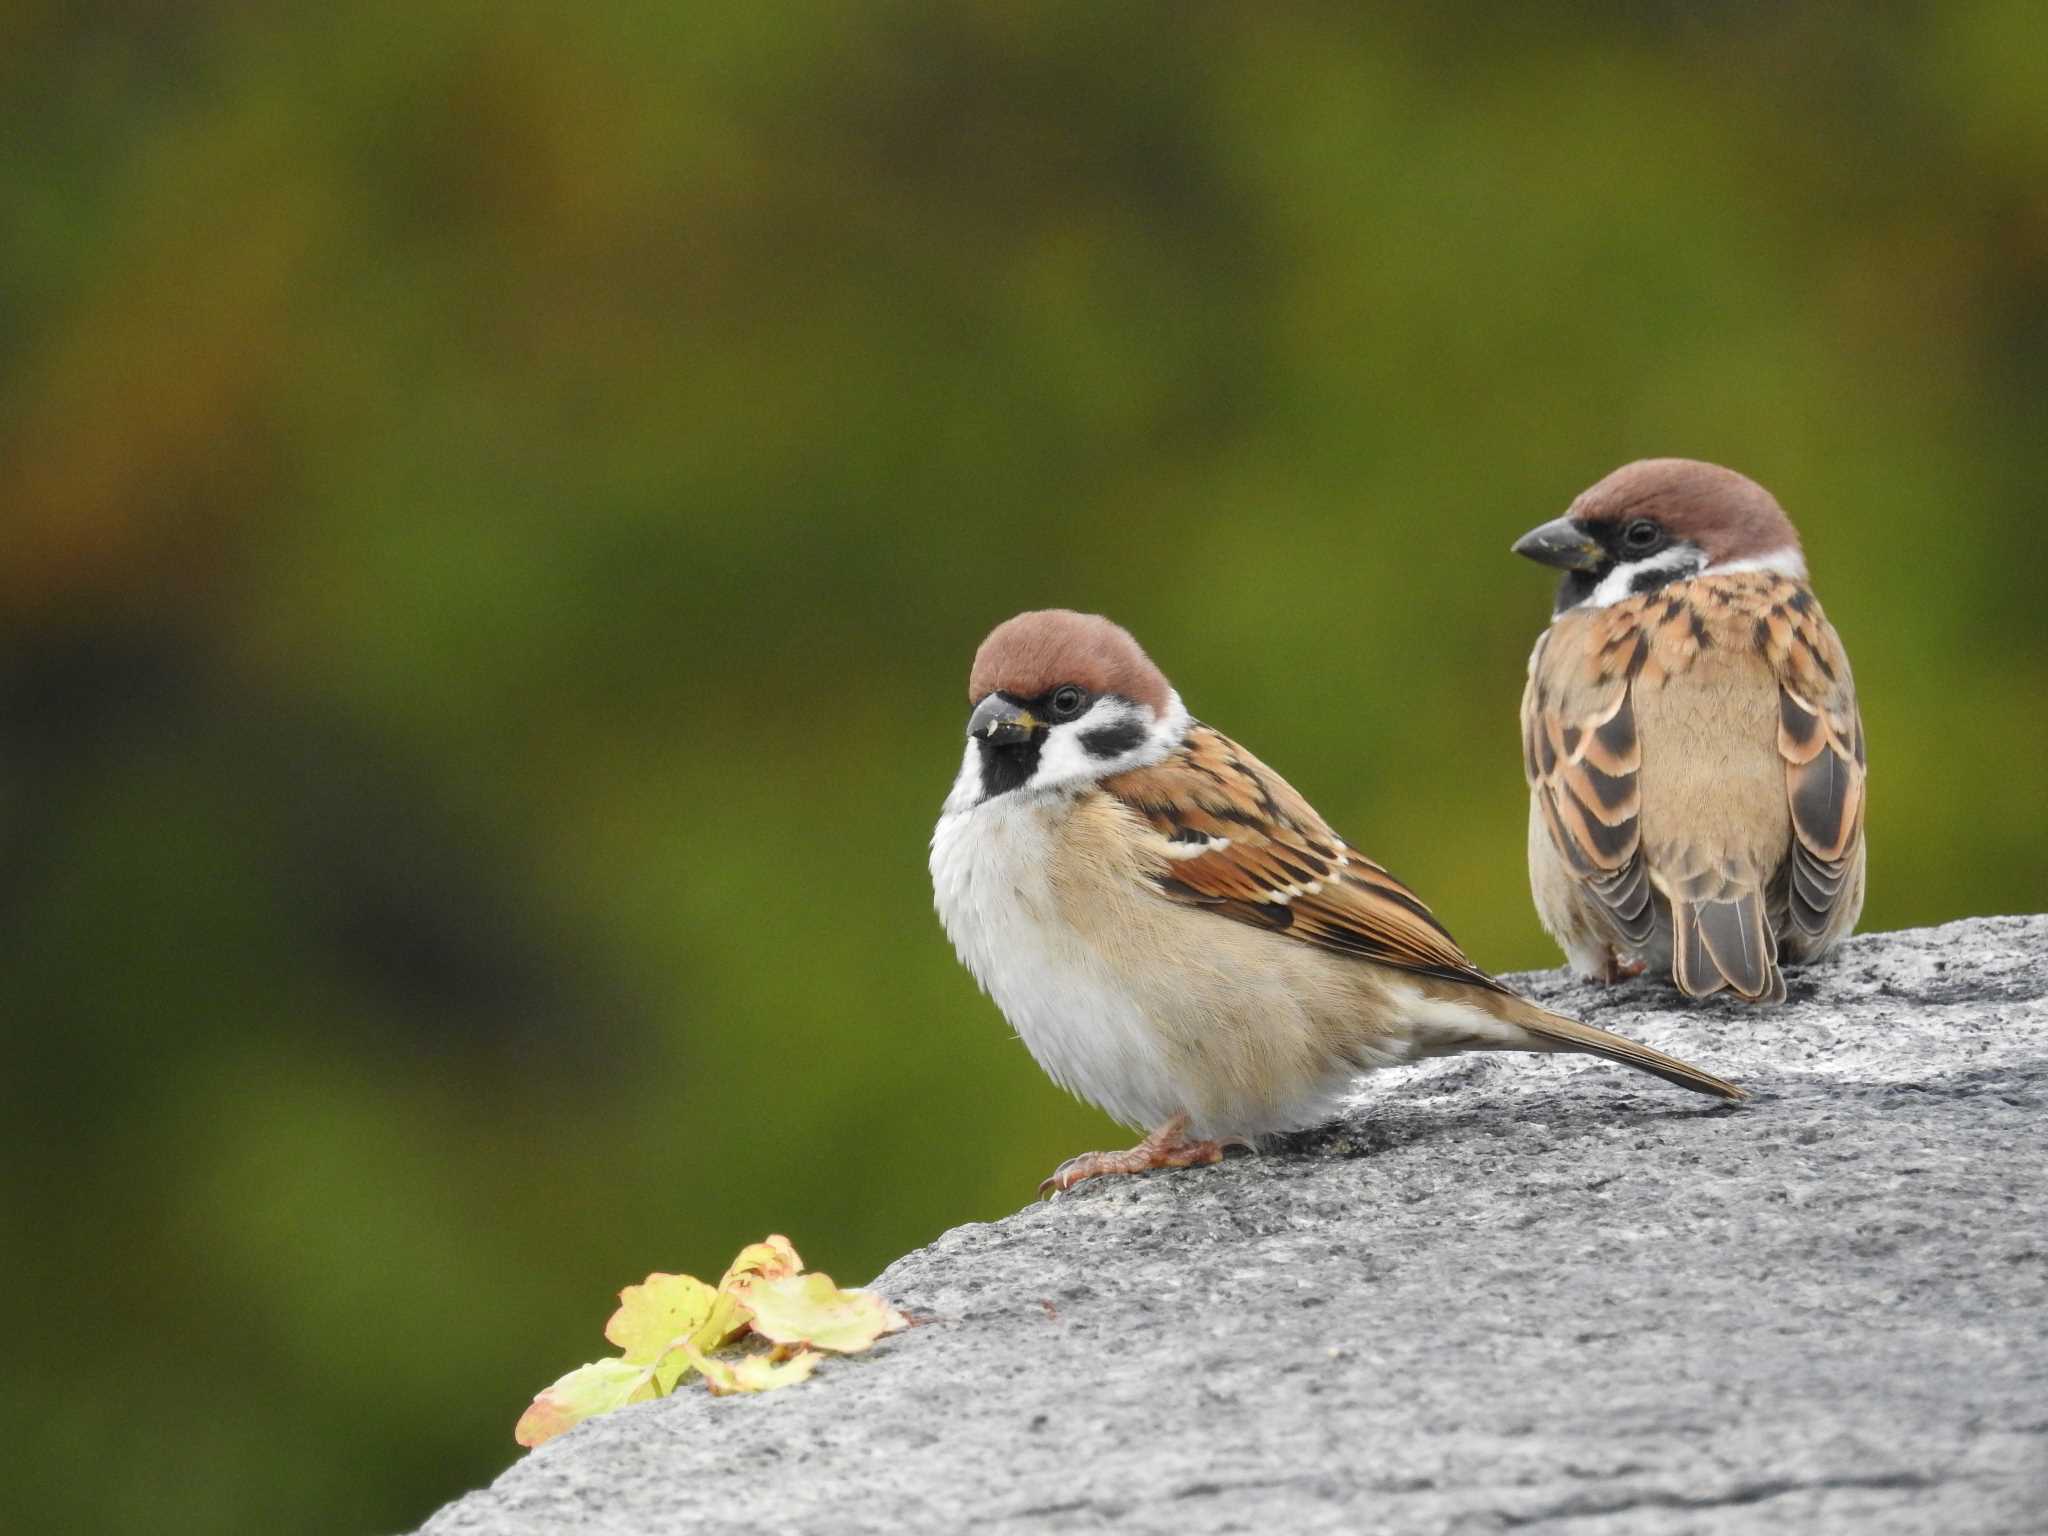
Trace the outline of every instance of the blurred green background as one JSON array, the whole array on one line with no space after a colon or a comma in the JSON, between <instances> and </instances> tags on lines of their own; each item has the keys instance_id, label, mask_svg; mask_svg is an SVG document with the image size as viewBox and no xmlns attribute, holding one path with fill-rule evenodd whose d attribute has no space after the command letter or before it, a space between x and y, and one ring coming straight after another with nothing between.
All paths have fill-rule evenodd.
<instances>
[{"instance_id":1,"label":"blurred green background","mask_svg":"<svg viewBox=\"0 0 2048 1536\"><path fill-rule=\"evenodd\" d=\"M1030 605L1099 608L1133 626L1201 715L1244 739L1429 899L1483 965L1555 964L1525 896L1515 702L1550 584L1506 545L1619 461L1664 452L1727 461L1772 485L1795 517L1862 684L1875 773L1868 928L2043 906L2048 841L2042 504L2048 481L2048 26L2029 0L1857 8L1812 4L1377 7L803 6L134 3L82 8L18 0L0 16L0 925L6 1358L0 1428L19 1527L362 1532L406 1526L511 1461L514 1417L560 1371L597 1355L614 1291L657 1267L708 1271L771 1229L848 1283L954 1223L1003 1215L1063 1156L1122 1134L1051 1088L951 956L930 910L925 841L958 760L968 657L988 626Z\"/></svg>"}]
</instances>

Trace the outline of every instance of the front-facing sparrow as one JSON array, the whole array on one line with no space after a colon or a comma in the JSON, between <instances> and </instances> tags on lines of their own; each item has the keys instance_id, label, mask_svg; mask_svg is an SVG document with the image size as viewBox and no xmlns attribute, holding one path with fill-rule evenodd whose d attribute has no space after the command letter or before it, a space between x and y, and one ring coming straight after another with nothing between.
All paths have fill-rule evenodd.
<instances>
[{"instance_id":1,"label":"front-facing sparrow","mask_svg":"<svg viewBox=\"0 0 2048 1536\"><path fill-rule=\"evenodd\" d=\"M1813 595L1797 533L1769 491L1733 470L1680 458L1626 464L1577 497L1566 514L1525 534L1514 552L1564 570L1551 623L1532 651L1522 713L1525 770L1531 790L1529 858L1533 895L1541 918L1579 973L1609 981L1650 967L1696 998L1725 990L1749 1002L1779 1003L1787 994L1781 966L1820 960L1853 930L1864 896L1865 747L1853 680L1844 648Z\"/></svg>"},{"instance_id":2,"label":"front-facing sparrow","mask_svg":"<svg viewBox=\"0 0 2048 1536\"><path fill-rule=\"evenodd\" d=\"M981 645L970 672L966 754L931 843L937 911L959 955L1055 1082L1147 1136L1134 1150L1071 1158L1045 1184L1061 1191L1090 1176L1218 1161L1224 1144L1327 1120L1357 1073L1474 1049L1589 1053L1638 1068L1695 1091L1739 1099L1742 1091L1685 1063L1526 1002L1472 964L1415 894L1337 835L1297 792L1244 748L1197 720L1128 632L1101 617L1053 609L1022 614L998 626Z\"/></svg>"}]
</instances>

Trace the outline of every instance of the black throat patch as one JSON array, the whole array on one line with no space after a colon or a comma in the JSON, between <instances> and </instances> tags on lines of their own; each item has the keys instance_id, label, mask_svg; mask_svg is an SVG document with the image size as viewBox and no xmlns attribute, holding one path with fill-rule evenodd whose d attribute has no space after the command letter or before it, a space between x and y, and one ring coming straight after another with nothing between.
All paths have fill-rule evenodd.
<instances>
[{"instance_id":1,"label":"black throat patch","mask_svg":"<svg viewBox=\"0 0 2048 1536\"><path fill-rule=\"evenodd\" d=\"M1037 771L1045 734L1043 730L1035 730L1021 740L1000 743L983 738L977 741L983 799L991 799L1019 788L1028 782ZM1020 704L1038 718L1041 701L1017 701L1004 693L1003 699Z\"/></svg>"},{"instance_id":2,"label":"black throat patch","mask_svg":"<svg viewBox=\"0 0 2048 1536\"><path fill-rule=\"evenodd\" d=\"M1553 615L1561 614L1586 602L1601 583L1615 569L1615 563L1610 556L1592 571L1567 571L1561 579L1554 602Z\"/></svg>"}]
</instances>

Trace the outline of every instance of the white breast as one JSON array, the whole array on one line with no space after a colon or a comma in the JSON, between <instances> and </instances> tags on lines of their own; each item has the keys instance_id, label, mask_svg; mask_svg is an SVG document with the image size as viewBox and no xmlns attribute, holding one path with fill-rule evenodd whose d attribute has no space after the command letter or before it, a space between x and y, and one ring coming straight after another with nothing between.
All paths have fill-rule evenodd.
<instances>
[{"instance_id":1,"label":"white breast","mask_svg":"<svg viewBox=\"0 0 2048 1536\"><path fill-rule=\"evenodd\" d=\"M1048 879L1048 840L1070 803L1065 797L1015 793L963 809L957 795L935 830L929 857L938 914L962 962L1001 1009L1037 1062L1059 1085L1133 1128L1150 1129L1187 1106L1170 1079L1158 1042L1129 986L1110 971L1101 954L1060 915Z\"/></svg>"}]
</instances>

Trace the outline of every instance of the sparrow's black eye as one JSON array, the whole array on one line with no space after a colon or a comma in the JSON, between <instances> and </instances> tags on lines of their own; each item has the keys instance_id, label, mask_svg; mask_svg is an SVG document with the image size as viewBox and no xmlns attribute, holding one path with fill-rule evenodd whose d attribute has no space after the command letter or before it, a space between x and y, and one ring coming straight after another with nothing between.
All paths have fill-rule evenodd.
<instances>
[{"instance_id":1,"label":"sparrow's black eye","mask_svg":"<svg viewBox=\"0 0 2048 1536\"><path fill-rule=\"evenodd\" d=\"M1061 687L1054 691L1049 701L1049 711L1057 721L1068 721L1078 717L1088 704L1088 696L1085 690L1076 685L1069 684Z\"/></svg>"},{"instance_id":2,"label":"sparrow's black eye","mask_svg":"<svg viewBox=\"0 0 2048 1536\"><path fill-rule=\"evenodd\" d=\"M1622 539L1625 547L1632 553L1640 554L1652 551L1662 543L1665 533L1654 520L1643 518L1630 522L1623 531Z\"/></svg>"}]
</instances>

